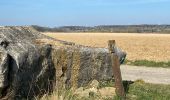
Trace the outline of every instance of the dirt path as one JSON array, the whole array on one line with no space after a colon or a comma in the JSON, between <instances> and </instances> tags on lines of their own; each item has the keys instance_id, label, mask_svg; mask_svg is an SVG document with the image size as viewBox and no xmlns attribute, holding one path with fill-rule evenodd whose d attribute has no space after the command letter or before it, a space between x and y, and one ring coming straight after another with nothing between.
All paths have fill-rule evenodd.
<instances>
[{"instance_id":1,"label":"dirt path","mask_svg":"<svg viewBox=\"0 0 170 100\"><path fill-rule=\"evenodd\" d=\"M122 79L125 80L135 81L136 80L141 79L148 83L163 84L170 84L170 69L166 68L159 68L143 67L133 66L125 65L121 65L121 67Z\"/></svg>"}]
</instances>

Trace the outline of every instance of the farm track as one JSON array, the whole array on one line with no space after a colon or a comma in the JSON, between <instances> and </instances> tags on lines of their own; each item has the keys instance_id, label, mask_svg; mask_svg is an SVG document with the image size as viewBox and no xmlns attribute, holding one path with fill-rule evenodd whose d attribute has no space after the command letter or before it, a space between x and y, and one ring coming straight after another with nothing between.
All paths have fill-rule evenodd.
<instances>
[{"instance_id":1,"label":"farm track","mask_svg":"<svg viewBox=\"0 0 170 100\"><path fill-rule=\"evenodd\" d=\"M170 84L170 69L166 68L156 68L148 67L140 66L142 67L137 66L121 65L121 69L122 77L123 80L134 81L140 79L141 79L147 83L162 84Z\"/></svg>"}]
</instances>

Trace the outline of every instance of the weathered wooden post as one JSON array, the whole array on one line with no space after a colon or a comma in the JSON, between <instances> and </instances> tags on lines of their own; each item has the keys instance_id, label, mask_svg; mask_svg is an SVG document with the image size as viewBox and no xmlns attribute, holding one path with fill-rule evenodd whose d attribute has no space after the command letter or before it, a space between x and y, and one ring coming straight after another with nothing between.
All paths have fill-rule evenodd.
<instances>
[{"instance_id":1,"label":"weathered wooden post","mask_svg":"<svg viewBox=\"0 0 170 100\"><path fill-rule=\"evenodd\" d=\"M115 48L115 40L109 40L108 43L108 48L111 56L113 71L114 78L115 80L116 94L122 98L123 99L125 99L125 94L123 85L122 80L120 68L120 63L117 55L114 48Z\"/></svg>"}]
</instances>

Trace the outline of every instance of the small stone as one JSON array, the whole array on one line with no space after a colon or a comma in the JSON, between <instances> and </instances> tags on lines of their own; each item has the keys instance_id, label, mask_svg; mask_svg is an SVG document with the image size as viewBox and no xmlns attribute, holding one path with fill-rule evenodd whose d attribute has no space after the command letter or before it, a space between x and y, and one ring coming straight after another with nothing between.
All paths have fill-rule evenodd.
<instances>
[{"instance_id":1,"label":"small stone","mask_svg":"<svg viewBox=\"0 0 170 100\"><path fill-rule=\"evenodd\" d=\"M83 93L83 87L79 87L81 88L76 89L74 93L77 94L81 93L82 91Z\"/></svg>"},{"instance_id":2,"label":"small stone","mask_svg":"<svg viewBox=\"0 0 170 100\"><path fill-rule=\"evenodd\" d=\"M83 90L83 87L81 87L79 88L75 91L74 95L78 95L80 98L83 97L89 97L90 93L94 93L95 95L99 95L99 93L97 89L98 88L93 88L95 87Z\"/></svg>"},{"instance_id":3,"label":"small stone","mask_svg":"<svg viewBox=\"0 0 170 100\"><path fill-rule=\"evenodd\" d=\"M103 97L112 97L116 95L116 91L115 93L116 88L112 87L106 87L99 89L100 95Z\"/></svg>"},{"instance_id":4,"label":"small stone","mask_svg":"<svg viewBox=\"0 0 170 100\"><path fill-rule=\"evenodd\" d=\"M90 84L89 87L92 88L97 88L99 86L99 82L97 80L93 80Z\"/></svg>"}]
</instances>

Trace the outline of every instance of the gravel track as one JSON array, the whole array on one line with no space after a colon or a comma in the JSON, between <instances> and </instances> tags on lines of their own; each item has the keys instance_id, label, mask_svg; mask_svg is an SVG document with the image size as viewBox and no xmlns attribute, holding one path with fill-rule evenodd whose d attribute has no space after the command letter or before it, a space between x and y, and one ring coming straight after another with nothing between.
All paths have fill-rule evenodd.
<instances>
[{"instance_id":1,"label":"gravel track","mask_svg":"<svg viewBox=\"0 0 170 100\"><path fill-rule=\"evenodd\" d=\"M140 66L142 67L137 66L121 65L121 69L122 77L123 80L134 81L140 79L141 79L148 83L161 84L170 84L170 68L158 68L148 67Z\"/></svg>"}]
</instances>

